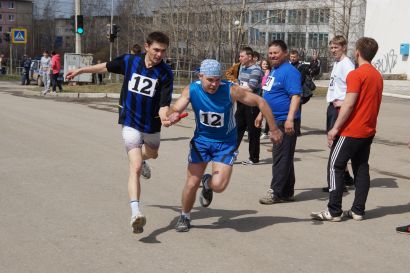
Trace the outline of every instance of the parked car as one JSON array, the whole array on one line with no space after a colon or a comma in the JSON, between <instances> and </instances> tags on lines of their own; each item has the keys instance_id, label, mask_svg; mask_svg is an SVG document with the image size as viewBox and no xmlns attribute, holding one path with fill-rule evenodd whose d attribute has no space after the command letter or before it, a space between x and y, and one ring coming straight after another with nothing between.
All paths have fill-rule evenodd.
<instances>
[{"instance_id":1,"label":"parked car","mask_svg":"<svg viewBox=\"0 0 410 273\"><path fill-rule=\"evenodd\" d=\"M38 86L42 86L44 85L42 79L42 72L40 69L40 60L38 59L32 59L32 61L30 69L30 77L31 81L34 81Z\"/></svg>"},{"instance_id":2,"label":"parked car","mask_svg":"<svg viewBox=\"0 0 410 273\"><path fill-rule=\"evenodd\" d=\"M32 60L30 71L30 77L31 81L33 81L39 86L44 86L43 80L42 79L43 71L40 70L40 65L41 63L39 59L36 58ZM64 69L60 69L60 72L57 80L61 82L64 82Z\"/></svg>"}]
</instances>

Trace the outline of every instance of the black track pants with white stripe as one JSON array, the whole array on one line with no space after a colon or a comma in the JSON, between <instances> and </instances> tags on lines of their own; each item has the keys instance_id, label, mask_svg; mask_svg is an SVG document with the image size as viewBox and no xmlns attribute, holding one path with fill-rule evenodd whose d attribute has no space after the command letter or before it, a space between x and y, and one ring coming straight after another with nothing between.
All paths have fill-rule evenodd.
<instances>
[{"instance_id":1,"label":"black track pants with white stripe","mask_svg":"<svg viewBox=\"0 0 410 273\"><path fill-rule=\"evenodd\" d=\"M371 146L374 136L367 138L355 138L339 136L334 140L331 150L328 163L328 177L330 192L328 207L329 212L333 216L340 216L342 213L342 202L344 183L344 173L348 161L351 160L354 176L355 188L356 186L354 202L351 209L355 214L363 215L365 210L365 205L369 191L370 183L369 166L368 162Z\"/></svg>"}]
</instances>

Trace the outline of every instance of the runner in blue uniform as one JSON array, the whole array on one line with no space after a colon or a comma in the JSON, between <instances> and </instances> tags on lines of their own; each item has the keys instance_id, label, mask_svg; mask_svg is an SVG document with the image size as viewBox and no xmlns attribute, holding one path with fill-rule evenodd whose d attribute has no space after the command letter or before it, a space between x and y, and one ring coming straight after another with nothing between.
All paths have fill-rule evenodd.
<instances>
[{"instance_id":1,"label":"runner in blue uniform","mask_svg":"<svg viewBox=\"0 0 410 273\"><path fill-rule=\"evenodd\" d=\"M118 123L122 125L122 133L129 161L129 168L128 191L132 213L131 220L131 226L134 233L141 233L146 222L146 217L141 213L139 203L141 194L140 175L148 179L151 175L151 171L145 160L158 157L158 151L160 144L160 133L161 125L168 126L173 125L167 117L172 97L173 85L173 75L171 69L163 60L166 50L169 45L169 38L161 32L153 32L148 35L144 45L146 53L137 55L127 54L118 57L112 61L69 71L66 77L69 81L81 73L100 73L111 72L124 75L124 79L121 92L119 106L119 119Z\"/></svg>"},{"instance_id":2,"label":"runner in blue uniform","mask_svg":"<svg viewBox=\"0 0 410 273\"><path fill-rule=\"evenodd\" d=\"M252 106L257 106L266 118L270 129L270 139L274 142L280 143L282 134L276 125L270 108L263 98L250 92L244 88L226 81L221 81L221 64L215 60L207 59L202 62L200 67L199 80L192 83L185 88L180 97L170 109L175 112L169 116L169 120L173 122L178 121L178 115L183 112L190 102L195 114L196 128L190 146L187 180L182 195L182 213L176 227L177 231L181 232L190 230L190 212L194 204L197 190L201 182L203 186L199 199L202 207L208 207L212 200L213 192L219 193L224 191L228 185L232 171L232 166L236 157L237 133L234 115L234 105L236 101ZM212 160L212 173L203 175L207 166Z\"/></svg>"}]
</instances>

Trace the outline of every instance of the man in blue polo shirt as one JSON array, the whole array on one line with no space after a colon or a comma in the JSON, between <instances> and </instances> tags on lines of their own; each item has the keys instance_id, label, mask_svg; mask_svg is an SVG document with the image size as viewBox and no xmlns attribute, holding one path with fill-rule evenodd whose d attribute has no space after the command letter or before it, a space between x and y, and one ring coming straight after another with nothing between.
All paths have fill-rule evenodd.
<instances>
[{"instance_id":1,"label":"man in blue polo shirt","mask_svg":"<svg viewBox=\"0 0 410 273\"><path fill-rule=\"evenodd\" d=\"M299 71L288 62L288 52L286 43L281 40L275 40L269 44L268 56L272 66L271 72L263 88L265 90L264 94L264 98L268 103L273 112L278 127L284 134L282 143L273 145L273 153L272 178L269 190L266 195L258 201L262 204L270 204L293 201L295 180L294 162L293 164L297 136L296 132L300 131L300 97L302 93L301 80L301 75ZM263 118L260 114L255 121L261 124Z\"/></svg>"},{"instance_id":2,"label":"man in blue polo shirt","mask_svg":"<svg viewBox=\"0 0 410 273\"><path fill-rule=\"evenodd\" d=\"M141 233L146 222L146 218L140 210L139 202L141 193L140 175L147 179L151 177L151 172L145 160L158 157L158 151L160 144L160 133L161 125L168 126L172 125L167 115L172 98L173 84L173 75L171 69L163 60L169 44L169 37L161 32L152 32L147 37L144 47L146 53L137 55L127 54L118 57L112 61L69 71L66 77L69 80L82 73L100 73L111 72L124 75L124 79L120 96L119 107L119 118L118 123L122 125L122 134L129 161L128 191L131 210L131 225L133 233Z\"/></svg>"}]
</instances>

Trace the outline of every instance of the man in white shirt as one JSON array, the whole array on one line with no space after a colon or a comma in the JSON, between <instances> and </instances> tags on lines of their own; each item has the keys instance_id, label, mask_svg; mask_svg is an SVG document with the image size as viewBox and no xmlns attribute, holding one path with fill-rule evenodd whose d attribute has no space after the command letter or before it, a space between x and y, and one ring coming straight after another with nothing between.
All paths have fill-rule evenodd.
<instances>
[{"instance_id":1,"label":"man in white shirt","mask_svg":"<svg viewBox=\"0 0 410 273\"><path fill-rule=\"evenodd\" d=\"M329 105L327 109L326 131L328 132L333 126L338 116L339 111L342 104L345 98L347 85L346 84L346 80L348 73L355 69L355 66L351 60L346 56L347 46L347 42L345 38L340 35L336 35L329 43L331 52L335 60L331 74L329 85L326 98ZM346 166L346 171L344 176L345 180L345 186L354 186L354 182ZM329 192L329 187L324 187L322 191ZM329 186L329 173L327 173L327 181Z\"/></svg>"}]
</instances>

